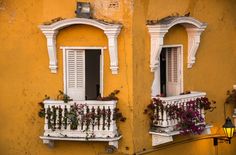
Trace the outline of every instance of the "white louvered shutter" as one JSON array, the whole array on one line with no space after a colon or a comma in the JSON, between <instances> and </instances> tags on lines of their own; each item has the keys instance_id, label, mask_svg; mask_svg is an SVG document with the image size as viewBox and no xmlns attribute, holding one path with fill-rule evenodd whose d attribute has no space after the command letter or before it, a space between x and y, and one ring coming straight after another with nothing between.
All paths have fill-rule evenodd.
<instances>
[{"instance_id":1,"label":"white louvered shutter","mask_svg":"<svg viewBox=\"0 0 236 155\"><path fill-rule=\"evenodd\" d=\"M173 48L166 48L166 83L166 90L167 96L172 96L179 95L181 90L181 81L180 76L181 78L180 63L180 53L179 48L175 47Z\"/></svg>"},{"instance_id":2,"label":"white louvered shutter","mask_svg":"<svg viewBox=\"0 0 236 155\"><path fill-rule=\"evenodd\" d=\"M66 88L67 92L66 93L74 100L85 100L85 51L83 50L67 50L66 53Z\"/></svg>"}]
</instances>

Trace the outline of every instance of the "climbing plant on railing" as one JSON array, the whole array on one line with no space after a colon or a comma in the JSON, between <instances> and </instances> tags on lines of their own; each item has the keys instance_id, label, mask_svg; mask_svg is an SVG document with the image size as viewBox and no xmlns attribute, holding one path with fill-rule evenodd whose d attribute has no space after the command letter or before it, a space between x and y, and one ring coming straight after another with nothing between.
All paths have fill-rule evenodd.
<instances>
[{"instance_id":1,"label":"climbing plant on railing","mask_svg":"<svg viewBox=\"0 0 236 155\"><path fill-rule=\"evenodd\" d=\"M202 114L208 111L212 112L215 108L214 103L215 105L215 101L210 102L208 98L204 97L193 99L184 103L181 103L167 104L159 98L158 97L152 99L150 104L147 107L144 112L144 113L149 115L150 120L151 128L154 127L158 126L158 122L163 121L164 119L164 111L166 117L169 121L171 120L175 120L178 122L175 127L174 130L178 130L179 131L183 134L201 134L202 132L205 128L205 120Z\"/></svg>"},{"instance_id":2,"label":"climbing plant on railing","mask_svg":"<svg viewBox=\"0 0 236 155\"><path fill-rule=\"evenodd\" d=\"M45 110L43 102L44 100L48 100L51 98L47 95L45 95L44 99L40 102L38 103L40 107L40 109L38 113L39 117L45 117ZM72 100L68 95L63 92L64 91L59 90L59 94L57 96L57 100L62 100L66 103L70 102L68 101L72 101Z\"/></svg>"},{"instance_id":3,"label":"climbing plant on railing","mask_svg":"<svg viewBox=\"0 0 236 155\"><path fill-rule=\"evenodd\" d=\"M64 126L64 129L70 128L70 130L76 130L80 127L86 134L86 139L96 137L93 133L95 126L99 129L105 130L105 128L111 129L110 128L112 120L113 121L120 121L124 122L126 119L123 115L119 110L118 108L110 109L110 107L106 108L104 107L106 106L101 105L96 108L92 107L89 108L87 104L80 104L79 101L78 101L71 105L69 109L66 107L64 107L64 112L61 106L57 106L53 105L53 106L47 108L46 111L42 100L42 102L39 103L40 107L41 107L39 113L38 113L40 117L46 117L48 128L54 131L57 129L62 129ZM119 99L115 96L120 92L117 89L105 97L99 97L98 100L104 101L117 100ZM66 103L73 100L68 96L61 91L59 91L59 95L57 97L58 100L63 100L65 104ZM44 100L47 100L51 98L46 95Z\"/></svg>"},{"instance_id":4,"label":"climbing plant on railing","mask_svg":"<svg viewBox=\"0 0 236 155\"><path fill-rule=\"evenodd\" d=\"M119 94L120 91L118 90L114 90L114 91L109 94L109 95L104 97L98 96L97 100L105 101L116 100L118 101L119 100L117 96L115 95ZM121 113L119 108L116 108L112 111L114 111L113 114L113 120L121 121L122 122L126 121L126 117L124 117L122 113Z\"/></svg>"},{"instance_id":5,"label":"climbing plant on railing","mask_svg":"<svg viewBox=\"0 0 236 155\"><path fill-rule=\"evenodd\" d=\"M63 92L64 91L59 90L59 94L57 96L57 100L62 100L66 103L70 102L68 101L73 101L73 99L71 99L68 95Z\"/></svg>"},{"instance_id":6,"label":"climbing plant on railing","mask_svg":"<svg viewBox=\"0 0 236 155\"><path fill-rule=\"evenodd\" d=\"M44 118L45 116L45 110L44 106L43 101L46 100L50 99L50 97L46 95L45 95L44 99L40 102L38 104L40 107L40 111L39 109L38 115L39 117Z\"/></svg>"}]
</instances>

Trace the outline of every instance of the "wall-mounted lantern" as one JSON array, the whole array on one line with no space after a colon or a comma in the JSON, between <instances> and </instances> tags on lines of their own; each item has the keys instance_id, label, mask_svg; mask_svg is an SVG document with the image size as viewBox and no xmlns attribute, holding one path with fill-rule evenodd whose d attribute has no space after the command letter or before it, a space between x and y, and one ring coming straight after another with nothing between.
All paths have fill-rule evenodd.
<instances>
[{"instance_id":1,"label":"wall-mounted lantern","mask_svg":"<svg viewBox=\"0 0 236 155\"><path fill-rule=\"evenodd\" d=\"M230 145L231 143L231 139L234 135L235 127L232 122L230 118L228 116L227 118L224 125L222 126L224 131L225 137L214 137L214 146L217 146L218 144L218 140L222 140L228 142Z\"/></svg>"},{"instance_id":2,"label":"wall-mounted lantern","mask_svg":"<svg viewBox=\"0 0 236 155\"><path fill-rule=\"evenodd\" d=\"M229 145L231 142L231 138L233 137L235 129L235 127L232 122L230 118L228 116L225 123L223 126L223 128L225 135L228 139Z\"/></svg>"},{"instance_id":3,"label":"wall-mounted lantern","mask_svg":"<svg viewBox=\"0 0 236 155\"><path fill-rule=\"evenodd\" d=\"M91 18L91 12L90 3L88 2L77 2L77 5L75 13L76 13L76 17L79 18Z\"/></svg>"}]
</instances>

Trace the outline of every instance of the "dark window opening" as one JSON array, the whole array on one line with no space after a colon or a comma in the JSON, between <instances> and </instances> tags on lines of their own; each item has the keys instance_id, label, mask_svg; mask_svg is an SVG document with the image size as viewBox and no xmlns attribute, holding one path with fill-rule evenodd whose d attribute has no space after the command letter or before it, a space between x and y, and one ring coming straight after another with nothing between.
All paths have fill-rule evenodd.
<instances>
[{"instance_id":1,"label":"dark window opening","mask_svg":"<svg viewBox=\"0 0 236 155\"><path fill-rule=\"evenodd\" d=\"M96 100L100 93L100 60L101 50L85 50L85 86L85 96L86 100Z\"/></svg>"},{"instance_id":2,"label":"dark window opening","mask_svg":"<svg viewBox=\"0 0 236 155\"><path fill-rule=\"evenodd\" d=\"M165 48L163 48L160 55L160 84L161 94L159 95L163 96L166 96L166 52Z\"/></svg>"}]
</instances>

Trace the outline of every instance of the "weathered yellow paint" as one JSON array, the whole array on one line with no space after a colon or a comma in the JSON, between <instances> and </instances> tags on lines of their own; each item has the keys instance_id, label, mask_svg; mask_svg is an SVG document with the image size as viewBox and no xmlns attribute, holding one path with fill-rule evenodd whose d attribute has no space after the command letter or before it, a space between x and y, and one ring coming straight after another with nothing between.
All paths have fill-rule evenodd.
<instances>
[{"instance_id":1,"label":"weathered yellow paint","mask_svg":"<svg viewBox=\"0 0 236 155\"><path fill-rule=\"evenodd\" d=\"M234 67L236 66L235 57L236 51L235 42L236 38L234 10L236 9L236 3L233 1L225 1L221 0L215 1L204 1L188 0L184 1L178 0L153 0L145 1L137 0L134 5L133 26L133 49L134 83L134 118L136 118L134 121L135 132L134 141L135 152L139 152L143 150L151 150L150 143L151 136L147 134L148 126L147 116L139 115L149 102L150 89L152 84L153 76L149 69L150 43L150 37L145 26L145 20L152 20L161 19L167 16L174 15L183 15L190 12L192 17L208 23L208 26L202 35L200 46L196 58L196 63L194 64L192 69L187 69L187 34L184 28L179 25L174 26L165 36L164 44L182 44L184 49L184 90L195 90L207 92L209 98L213 99L217 102L215 111L207 114L207 121L213 124L215 128L211 129L213 133L222 133L221 127L224 122L223 109L224 100L226 97L226 92L228 89L232 89L232 86L235 82L235 77L236 73ZM209 140L199 141L191 143L182 144L150 153L151 154L184 154L188 155L191 154L202 155L215 153L214 148L212 143L212 139ZM235 150L235 140L233 140L233 145L219 145L219 154L234 154ZM227 115L231 116L233 108L229 106L227 110ZM178 139L184 138L186 136L180 136ZM145 83L141 81L145 78Z\"/></svg>"},{"instance_id":2,"label":"weathered yellow paint","mask_svg":"<svg viewBox=\"0 0 236 155\"><path fill-rule=\"evenodd\" d=\"M119 64L119 75L112 75L109 66L109 59L108 50L105 50L104 82L105 95L116 89L120 90L118 107L127 118L127 122L118 124L123 136L119 143L119 152L129 154L151 149L151 137L148 133L149 125L147 116L142 113L149 102L153 77L149 67L150 51L150 38L146 26L146 20L160 19L170 15L183 15L190 11L193 17L209 24L206 30L202 35L200 46L192 69L187 69L187 34L184 28L178 25L171 28L165 37L164 44L183 44L184 52L184 90L193 90L206 91L209 97L217 101L217 109L213 112L207 114L207 121L213 123L214 127L213 132L218 134L224 121L223 112L223 106L226 90L231 89L235 81L236 73L235 66L236 48L235 44L236 36L236 20L235 16L236 4L233 0L200 1L196 0L124 0L82 0L90 2L94 11L94 17L111 22L118 22L123 25L122 30L118 38ZM102 30L88 25L76 25L65 28L60 31L57 37L58 73L53 75L48 68L48 57L45 37L37 26L56 17L71 18L75 17L74 12L77 0L63 0L59 1L53 0L23 0L19 1L9 0L0 0L0 68L1 72L0 77L1 88L0 97L0 154L7 155L25 154L40 155L62 154L66 155L81 154L86 155L103 154L106 143L102 142L56 142L55 148L47 148L38 137L43 133L43 120L36 115L40 107L36 104L47 94L55 98L59 89L63 89L62 72L62 52L59 46L107 46L107 39ZM182 144L150 153L151 154L188 154L197 155L214 154L212 140L203 140L194 142ZM235 138L231 145L219 144L219 154L233 155L235 151ZM232 107L228 107L228 115L232 115ZM177 140L187 137L177 136Z\"/></svg>"},{"instance_id":3,"label":"weathered yellow paint","mask_svg":"<svg viewBox=\"0 0 236 155\"><path fill-rule=\"evenodd\" d=\"M0 7L0 18L1 24L0 29L1 33L0 37L1 45L1 70L3 71L0 78L1 84L1 102L0 106L1 112L1 123L3 127L1 130L0 154L6 155L23 154L45 155L54 154L97 154L105 151L104 149L107 143L101 142L56 142L55 148L49 148L43 144L39 137L43 132L43 120L36 115L39 108L37 104L46 94L52 97L56 98L59 89L63 89L62 66L62 51L58 48L61 46L107 46L107 39L103 31L97 28L85 25L77 25L66 28L60 31L57 37L58 70L58 74L52 74L48 68L48 57L45 37L37 26L56 17L70 18L74 18L75 14L76 0L64 0L59 2L55 0L46 0L42 1L30 0L17 1L1 0ZM94 8L94 15L96 18L103 19L107 21L114 21L122 23L123 27L118 39L119 59L119 75L112 75L109 66L109 61L108 50L105 50L105 59L104 74L105 86L104 90L105 96L115 89L120 89L118 106L127 118L126 122L119 125L124 137L120 142L120 151L126 153L133 153L132 137L131 133L132 129L132 65L131 24L131 2L127 1L117 1L115 8L111 1L94 1L90 0L91 3Z\"/></svg>"}]
</instances>

